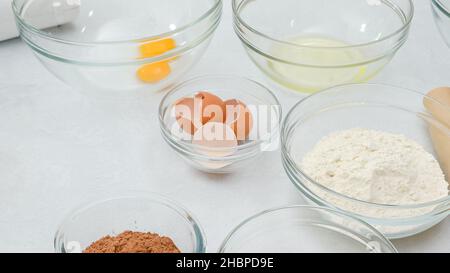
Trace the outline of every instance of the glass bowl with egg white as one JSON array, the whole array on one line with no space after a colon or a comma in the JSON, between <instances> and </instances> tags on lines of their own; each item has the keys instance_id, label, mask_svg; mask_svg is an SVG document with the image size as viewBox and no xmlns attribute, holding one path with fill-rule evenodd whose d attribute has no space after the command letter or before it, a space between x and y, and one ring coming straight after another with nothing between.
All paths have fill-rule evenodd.
<instances>
[{"instance_id":1,"label":"glass bowl with egg white","mask_svg":"<svg viewBox=\"0 0 450 273\"><path fill-rule=\"evenodd\" d=\"M310 93L341 84L362 83L371 79L388 64L407 40L414 13L414 6L412 0L340 0L328 1L306 0L233 0L234 29L251 59L261 71L273 81L290 90Z\"/></svg>"}]
</instances>

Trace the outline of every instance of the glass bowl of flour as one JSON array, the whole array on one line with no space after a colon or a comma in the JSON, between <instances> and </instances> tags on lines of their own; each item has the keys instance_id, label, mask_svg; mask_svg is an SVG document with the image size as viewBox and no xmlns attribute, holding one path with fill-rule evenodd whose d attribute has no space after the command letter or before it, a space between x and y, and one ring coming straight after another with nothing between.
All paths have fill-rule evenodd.
<instances>
[{"instance_id":1,"label":"glass bowl of flour","mask_svg":"<svg viewBox=\"0 0 450 273\"><path fill-rule=\"evenodd\" d=\"M293 108L286 118L281 132L283 164L288 176L307 201L315 205L338 209L371 224L389 238L393 239L408 237L426 230L441 222L449 215L450 207L449 186L450 156L450 108L418 92L391 86L372 84L356 84L336 87L320 92L301 101Z\"/></svg>"}]
</instances>

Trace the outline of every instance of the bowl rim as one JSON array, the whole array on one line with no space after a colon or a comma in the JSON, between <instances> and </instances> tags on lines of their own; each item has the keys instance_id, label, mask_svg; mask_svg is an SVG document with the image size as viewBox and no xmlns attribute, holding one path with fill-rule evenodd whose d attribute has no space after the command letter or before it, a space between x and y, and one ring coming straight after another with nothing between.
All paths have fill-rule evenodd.
<instances>
[{"instance_id":1,"label":"bowl rim","mask_svg":"<svg viewBox=\"0 0 450 273\"><path fill-rule=\"evenodd\" d=\"M368 223L362 220L347 213L334 209L326 207L319 206L299 205L289 205L287 206L281 206L270 209L264 210L251 216L247 218L235 227L227 236L224 240L219 248L218 253L225 253L224 251L232 237L240 231L242 227L243 227L250 223L254 220L265 216L269 216L274 213L282 211L295 210L317 211L322 212L327 212L339 217L355 222L364 226L373 232L373 234L377 235L386 246L394 253L398 253L398 251L391 241L383 234L374 227Z\"/></svg>"},{"instance_id":2,"label":"bowl rim","mask_svg":"<svg viewBox=\"0 0 450 273\"><path fill-rule=\"evenodd\" d=\"M450 6L447 7L445 4L443 4L441 0L432 0L432 4L438 8L440 10L447 16L450 17Z\"/></svg>"},{"instance_id":3,"label":"bowl rim","mask_svg":"<svg viewBox=\"0 0 450 273\"><path fill-rule=\"evenodd\" d=\"M387 57L391 56L397 52L406 41L406 36L402 39L396 44L387 51L386 51L378 57L372 58L355 63L348 64L342 65L319 65L300 63L291 61L286 59L282 59L278 57L274 56L269 53L265 52L249 42L240 32L236 32L239 38L248 49L270 60L281 63L296 66L300 66L304 67L325 69L329 68L333 69L336 68L351 68L357 66L367 65L377 61L385 59ZM324 47L322 48L319 47L311 49L321 49L328 50L328 49L332 50L349 49L347 48L342 48Z\"/></svg>"},{"instance_id":4,"label":"bowl rim","mask_svg":"<svg viewBox=\"0 0 450 273\"><path fill-rule=\"evenodd\" d=\"M177 144L182 151L196 158L212 160L220 162L226 160L241 159L246 157L246 154L224 156L209 156L198 153L193 153L186 149L187 148L211 151L215 152L220 151L226 151L230 149L216 148L206 148L203 146L186 142L179 138L174 136L171 131L167 126L164 120L166 114L164 105L165 106L172 95L176 94L179 90L185 86L195 82L200 82L207 79L215 79L242 80L256 85L269 95L274 101L278 109L278 117L276 126L271 134L271 138L272 138L279 134L281 127L283 115L282 112L282 107L274 92L262 84L256 81L243 76L214 74L207 74L209 75L198 76L185 81L175 86L168 92L164 96L159 105L158 115L160 126L163 136L168 138L166 141ZM241 151L253 148L266 143L266 140L258 139L238 146L236 150ZM173 102L169 103L173 105Z\"/></svg>"},{"instance_id":5,"label":"bowl rim","mask_svg":"<svg viewBox=\"0 0 450 273\"><path fill-rule=\"evenodd\" d=\"M291 155L286 143L287 139L287 124L296 110L303 104L308 102L311 98L334 91L337 89L345 87L354 87L369 86L381 88L393 88L422 98L422 100L425 98L443 107L450 112L450 107L447 106L429 96L418 91L393 85L372 83L366 83L362 84L347 84L335 86L321 91L302 99L293 106L286 116L284 120L280 134L281 134L281 152L283 157L294 171L304 177L308 182L322 190L339 198L367 206L368 205L374 207L389 209L418 209L426 207L436 206L450 201L450 193L448 196L434 201L417 204L396 205L375 203L361 200L354 198L348 196L333 190L317 182L304 172L295 162ZM313 194L315 198L321 200L324 199L320 197L315 193L303 182L299 178L299 181L295 181L291 178L289 179L295 184L299 184ZM418 216L419 217L433 214L433 212Z\"/></svg>"},{"instance_id":6,"label":"bowl rim","mask_svg":"<svg viewBox=\"0 0 450 273\"><path fill-rule=\"evenodd\" d=\"M61 248L60 238L63 233L65 228L74 217L99 205L120 200L129 200L133 199L138 200L144 200L150 203L157 203L165 206L173 210L181 217L192 227L195 238L195 246L194 253L206 253L207 242L205 232L194 215L188 210L177 202L164 195L153 192L131 192L106 198L96 199L95 201L85 202L70 211L63 219L59 225L57 231L55 232L53 244L55 252L61 252L60 246Z\"/></svg>"},{"instance_id":7,"label":"bowl rim","mask_svg":"<svg viewBox=\"0 0 450 273\"><path fill-rule=\"evenodd\" d=\"M13 0L11 4L14 15L19 25L22 26L29 31L38 35L46 38L55 42L73 45L90 47L88 46L106 45L128 43L140 43L146 40L153 40L157 41L174 35L182 32L200 23L214 13L222 8L222 0L211 0L216 2L204 13L193 21L182 26L174 30L155 35L147 36L139 38L107 41L85 42L76 41L64 39L59 38L49 34L27 23L25 19L21 16L20 11L20 7L17 5L19 0Z\"/></svg>"},{"instance_id":8,"label":"bowl rim","mask_svg":"<svg viewBox=\"0 0 450 273\"><path fill-rule=\"evenodd\" d=\"M283 44L287 46L304 49L317 49L334 50L356 48L368 46L376 44L382 42L391 38L401 33L406 31L410 26L415 14L415 7L412 0L407 0L411 9L410 15L406 18L407 20L403 23L402 27L393 32L378 39L368 42L350 45L340 46L334 46L330 47L326 46L313 46L301 45L284 40L277 39L263 33L257 30L244 21L240 15L239 10L241 5L249 1L250 0L232 0L233 15L235 19L235 25L236 21L243 25L247 29L255 34L272 41L276 43ZM237 1L242 1L240 5L237 4Z\"/></svg>"}]
</instances>

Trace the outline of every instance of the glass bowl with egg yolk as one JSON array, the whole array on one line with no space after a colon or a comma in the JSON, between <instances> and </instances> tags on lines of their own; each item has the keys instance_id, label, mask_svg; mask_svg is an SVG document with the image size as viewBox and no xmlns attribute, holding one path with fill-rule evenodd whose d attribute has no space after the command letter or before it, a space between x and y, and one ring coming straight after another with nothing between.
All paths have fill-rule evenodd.
<instances>
[{"instance_id":1,"label":"glass bowl with egg yolk","mask_svg":"<svg viewBox=\"0 0 450 273\"><path fill-rule=\"evenodd\" d=\"M22 37L45 67L59 78L70 85L79 89L102 94L127 95L136 92L155 92L168 87L189 70L204 53L220 21L223 3L219 0L134 0L130 1L116 0L65 1L53 0L14 0L13 5L16 21ZM56 26L49 26L49 22L62 22Z\"/></svg>"},{"instance_id":2,"label":"glass bowl with egg yolk","mask_svg":"<svg viewBox=\"0 0 450 273\"><path fill-rule=\"evenodd\" d=\"M231 173L255 161L255 158L267 151L273 151L279 149L279 127L282 115L280 103L271 91L257 82L242 77L213 75L196 78L185 82L173 88L163 99L160 105L159 112L160 127L163 137L169 146L183 159L189 164L198 170L209 173ZM250 113L252 126L239 127L239 122L234 126L234 118L228 119L231 108L225 107L227 113L221 116L221 120L209 120L203 121L203 116L201 123L191 122L190 114L182 117L190 120L187 127L182 126L176 109L180 102L194 98L202 98L212 98L216 101L223 101L227 106L231 104L236 105L240 103L244 104ZM193 111L187 107L187 112L198 113L194 105ZM242 135L239 128L249 128ZM245 123L246 119L237 118Z\"/></svg>"},{"instance_id":3,"label":"glass bowl with egg yolk","mask_svg":"<svg viewBox=\"0 0 450 273\"><path fill-rule=\"evenodd\" d=\"M309 93L342 84L365 82L372 78L388 63L407 40L411 21L414 13L412 0L338 0L328 1L306 0L233 0L234 24L236 32L251 59L264 74L282 86L292 90Z\"/></svg>"}]
</instances>

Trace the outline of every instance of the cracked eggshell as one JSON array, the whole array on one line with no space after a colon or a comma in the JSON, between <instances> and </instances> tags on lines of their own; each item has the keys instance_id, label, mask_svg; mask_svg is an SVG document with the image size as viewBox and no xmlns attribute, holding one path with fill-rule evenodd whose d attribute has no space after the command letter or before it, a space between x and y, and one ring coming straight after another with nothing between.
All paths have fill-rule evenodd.
<instances>
[{"instance_id":1,"label":"cracked eggshell","mask_svg":"<svg viewBox=\"0 0 450 273\"><path fill-rule=\"evenodd\" d=\"M207 156L216 157L224 157L232 155L236 152L238 145L238 141L231 127L223 123L219 122L208 122L196 131L194 135L192 143L199 146L198 151L202 154Z\"/></svg>"},{"instance_id":2,"label":"cracked eggshell","mask_svg":"<svg viewBox=\"0 0 450 273\"><path fill-rule=\"evenodd\" d=\"M181 98L174 104L175 110L175 116L178 123L184 131L192 135L196 132L198 128L209 122L224 122L225 118L225 104L222 99L208 92L197 92L193 98L189 97Z\"/></svg>"},{"instance_id":3,"label":"cracked eggshell","mask_svg":"<svg viewBox=\"0 0 450 273\"><path fill-rule=\"evenodd\" d=\"M187 133L193 135L198 128L202 126L200 119L196 119L194 118L200 116L194 112L199 109L195 107L194 98L183 98L175 102L174 106L175 116L176 120L181 128Z\"/></svg>"},{"instance_id":4,"label":"cracked eggshell","mask_svg":"<svg viewBox=\"0 0 450 273\"><path fill-rule=\"evenodd\" d=\"M219 97L213 94L208 92L202 91L195 94L194 99L195 105L201 109L202 119L202 123L205 124L208 122L224 122L225 118L225 113L226 109L224 101Z\"/></svg>"},{"instance_id":5,"label":"cracked eggshell","mask_svg":"<svg viewBox=\"0 0 450 273\"><path fill-rule=\"evenodd\" d=\"M233 99L225 101L226 109L226 116L225 123L229 125L233 130L238 140L242 141L247 139L251 132L253 127L253 115L247 106L243 102L236 99Z\"/></svg>"}]
</instances>

